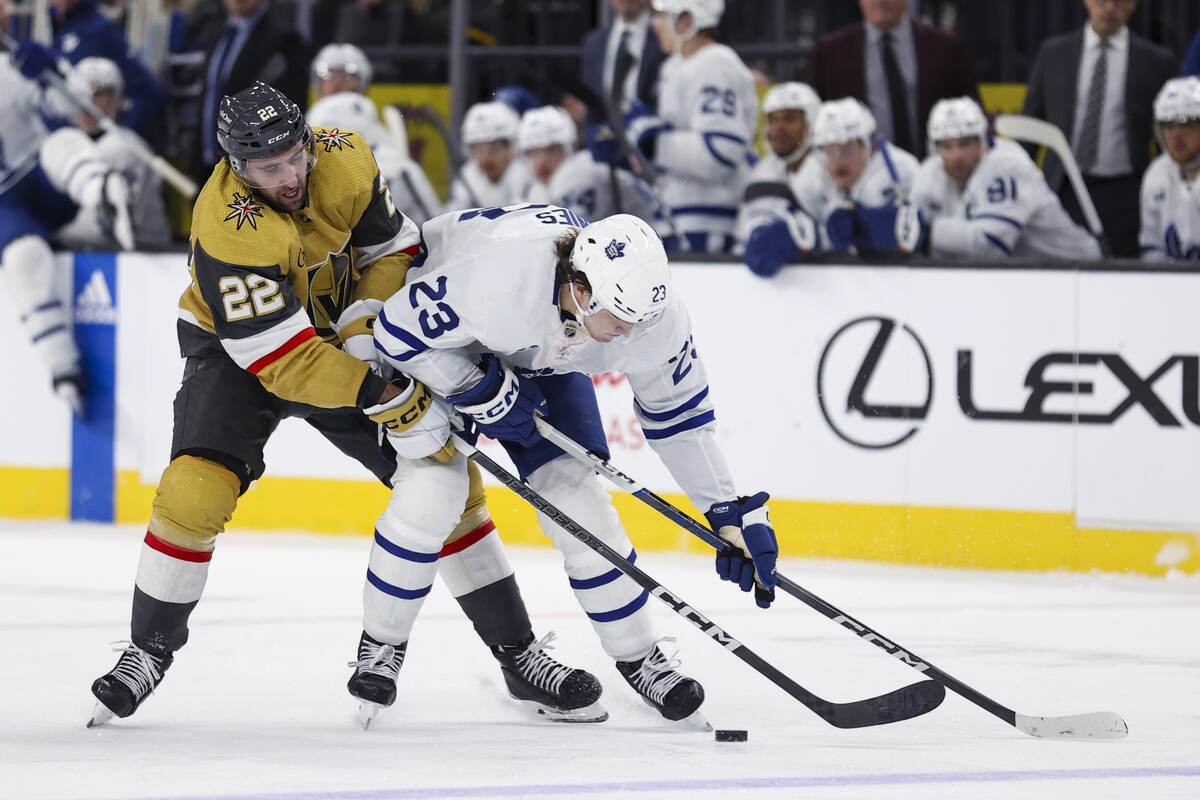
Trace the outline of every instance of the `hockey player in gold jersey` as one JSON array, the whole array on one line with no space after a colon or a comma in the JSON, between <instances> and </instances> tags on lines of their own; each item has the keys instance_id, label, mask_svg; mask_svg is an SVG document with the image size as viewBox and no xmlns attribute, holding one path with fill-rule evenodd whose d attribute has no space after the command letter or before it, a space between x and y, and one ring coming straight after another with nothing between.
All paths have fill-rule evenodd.
<instances>
[{"instance_id":1,"label":"hockey player in gold jersey","mask_svg":"<svg viewBox=\"0 0 1200 800\"><path fill-rule=\"evenodd\" d=\"M601 690L593 675L554 662L535 638L518 588L484 504L477 472L468 487L446 492L444 486L462 482L442 471L449 461L464 458L448 447L421 448L420 420L432 406L428 389L400 375L393 384L376 373L372 325L383 300L399 291L420 243L418 228L395 208L369 148L356 132L308 127L299 108L273 87L260 83L222 101L218 117L218 140L226 154L203 187L194 207L190 244L191 283L180 298L177 330L186 368L175 403L171 461L160 480L140 557L133 597L131 637L112 670L91 686L98 701L91 725L131 715L159 683L188 636L188 618L201 597L217 536L231 518L238 499L264 471L263 448L282 417L300 417L395 491L378 523L364 590L364 624L349 692L363 702L365 725L377 709L392 703L413 620L438 570L501 666L510 693L553 716L595 705ZM392 434L379 442L379 423Z\"/></svg>"}]
</instances>

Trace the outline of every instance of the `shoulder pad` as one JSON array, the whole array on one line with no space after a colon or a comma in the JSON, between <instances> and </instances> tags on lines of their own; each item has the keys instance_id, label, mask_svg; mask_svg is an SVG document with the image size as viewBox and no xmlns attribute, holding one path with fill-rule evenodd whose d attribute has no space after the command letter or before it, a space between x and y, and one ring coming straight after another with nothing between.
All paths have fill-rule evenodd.
<instances>
[{"instance_id":1,"label":"shoulder pad","mask_svg":"<svg viewBox=\"0 0 1200 800\"><path fill-rule=\"evenodd\" d=\"M191 231L192 241L201 243L207 253L223 261L251 266L268 266L280 264L282 259L287 259L292 239L298 235L290 218L275 211L257 199L253 194L229 169L227 162L221 161L202 189L194 207Z\"/></svg>"}]
</instances>

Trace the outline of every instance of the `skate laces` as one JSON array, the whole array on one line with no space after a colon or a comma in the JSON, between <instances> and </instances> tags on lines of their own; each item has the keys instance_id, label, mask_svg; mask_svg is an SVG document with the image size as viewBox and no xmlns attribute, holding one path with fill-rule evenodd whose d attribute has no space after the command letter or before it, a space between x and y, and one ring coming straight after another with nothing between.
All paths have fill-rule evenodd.
<instances>
[{"instance_id":1,"label":"skate laces","mask_svg":"<svg viewBox=\"0 0 1200 800\"><path fill-rule=\"evenodd\" d=\"M163 670L157 658L128 641L113 642L113 651L122 653L118 662L109 675L118 680L132 691L135 697L140 699L151 692L162 678Z\"/></svg>"},{"instance_id":2,"label":"skate laces","mask_svg":"<svg viewBox=\"0 0 1200 800\"><path fill-rule=\"evenodd\" d=\"M552 631L541 639L533 642L522 652L515 657L515 662L523 675L536 686L551 693L557 693L562 683L571 673L572 669L558 662L544 651L554 648L550 643L556 639L556 634Z\"/></svg>"},{"instance_id":3,"label":"skate laces","mask_svg":"<svg viewBox=\"0 0 1200 800\"><path fill-rule=\"evenodd\" d=\"M658 646L660 642L675 642L675 637L664 637L656 642L637 670L630 678L641 692L658 705L662 705L668 692L685 679L685 676L675 670L682 662L677 658L678 649L669 657L664 656Z\"/></svg>"},{"instance_id":4,"label":"skate laces","mask_svg":"<svg viewBox=\"0 0 1200 800\"><path fill-rule=\"evenodd\" d=\"M389 644L377 643L365 638L360 643L358 660L348 662L347 666L356 667L359 672L379 675L396 681L402 662L394 645Z\"/></svg>"}]
</instances>

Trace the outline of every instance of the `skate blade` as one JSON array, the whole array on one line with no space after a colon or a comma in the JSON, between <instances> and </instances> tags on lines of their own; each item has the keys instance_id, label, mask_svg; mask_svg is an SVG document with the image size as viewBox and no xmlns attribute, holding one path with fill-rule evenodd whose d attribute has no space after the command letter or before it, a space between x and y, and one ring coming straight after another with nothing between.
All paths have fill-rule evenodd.
<instances>
[{"instance_id":1,"label":"skate blade","mask_svg":"<svg viewBox=\"0 0 1200 800\"><path fill-rule=\"evenodd\" d=\"M713 727L698 709L690 715L678 721L679 725L686 728L702 732L709 732L713 731Z\"/></svg>"},{"instance_id":2,"label":"skate blade","mask_svg":"<svg viewBox=\"0 0 1200 800\"><path fill-rule=\"evenodd\" d=\"M358 711L358 723L364 732L368 730L372 721L375 717L385 706L369 701L362 701Z\"/></svg>"},{"instance_id":3,"label":"skate blade","mask_svg":"<svg viewBox=\"0 0 1200 800\"><path fill-rule=\"evenodd\" d=\"M114 718L114 713L105 706L101 702L97 702L93 712L92 716L86 724L87 728L99 727L104 725Z\"/></svg>"},{"instance_id":4,"label":"skate blade","mask_svg":"<svg viewBox=\"0 0 1200 800\"><path fill-rule=\"evenodd\" d=\"M598 701L582 708L566 710L543 705L532 701L520 701L525 705L531 707L540 715L551 721L569 723L598 723L606 721L609 715L607 711Z\"/></svg>"}]
</instances>

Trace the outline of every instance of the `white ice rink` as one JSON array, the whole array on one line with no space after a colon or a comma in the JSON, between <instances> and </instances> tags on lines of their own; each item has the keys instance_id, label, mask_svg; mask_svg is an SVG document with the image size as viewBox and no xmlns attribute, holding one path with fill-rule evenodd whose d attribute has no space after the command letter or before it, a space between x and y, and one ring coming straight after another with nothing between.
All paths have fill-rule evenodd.
<instances>
[{"instance_id":1,"label":"white ice rink","mask_svg":"<svg viewBox=\"0 0 1200 800\"><path fill-rule=\"evenodd\" d=\"M192 636L159 689L133 717L93 731L83 727L93 705L88 685L116 661L107 643L127 637L130 596L142 530L122 527L2 522L0 526L0 798L219 798L223 800L383 800L424 797L867 798L1200 798L1200 580L980 573L793 560L781 563L781 572L977 689L1022 713L1048 715L1112 709L1127 718L1131 735L1123 741L1079 743L1031 739L954 694L930 715L886 727L836 730L652 599L664 634L676 635L684 668L705 684L707 717L718 728L748 728L748 744L725 744L662 721L624 685L574 602L554 551L509 549L538 633L557 631L556 657L600 676L611 719L600 725L558 725L533 718L505 696L498 668L440 583L430 596L416 627L394 705L366 733L354 726L355 705L344 687L360 629L359 604L369 539L238 533L222 534L203 601L192 618ZM716 580L707 558L644 552L637 564L807 688L837 702L870 696L910 683L921 676L787 596L763 613L744 595Z\"/></svg>"}]
</instances>

